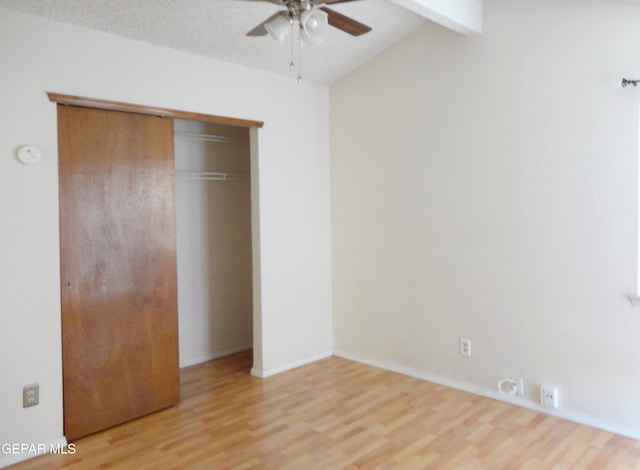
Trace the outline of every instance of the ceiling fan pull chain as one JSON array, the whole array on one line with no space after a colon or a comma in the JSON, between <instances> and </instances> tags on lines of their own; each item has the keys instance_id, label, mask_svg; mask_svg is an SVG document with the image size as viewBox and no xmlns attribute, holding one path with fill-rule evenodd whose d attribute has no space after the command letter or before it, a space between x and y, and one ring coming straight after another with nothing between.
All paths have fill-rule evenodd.
<instances>
[{"instance_id":1,"label":"ceiling fan pull chain","mask_svg":"<svg viewBox=\"0 0 640 470\"><path fill-rule=\"evenodd\" d=\"M300 25L298 29L298 82L302 82L302 26Z\"/></svg>"},{"instance_id":2,"label":"ceiling fan pull chain","mask_svg":"<svg viewBox=\"0 0 640 470\"><path fill-rule=\"evenodd\" d=\"M289 18L290 28L290 70L294 70L295 66L294 63L294 22L292 18Z\"/></svg>"}]
</instances>

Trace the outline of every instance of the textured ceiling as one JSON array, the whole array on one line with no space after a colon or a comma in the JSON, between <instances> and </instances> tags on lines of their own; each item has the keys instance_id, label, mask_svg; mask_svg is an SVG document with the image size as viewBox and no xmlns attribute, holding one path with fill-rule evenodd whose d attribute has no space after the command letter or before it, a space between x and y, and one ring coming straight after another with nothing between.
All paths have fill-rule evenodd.
<instances>
[{"instance_id":1,"label":"textured ceiling","mask_svg":"<svg viewBox=\"0 0 640 470\"><path fill-rule=\"evenodd\" d=\"M296 77L298 73L290 71L290 40L281 45L270 37L248 37L244 34L282 8L269 2L234 0L0 0L0 5L12 9L187 52ZM424 23L425 19L387 0L362 0L332 6L331 8L372 27L373 31L356 38L334 28L328 27L323 45L302 50L302 72L304 79L327 84L332 84L372 58L398 40Z\"/></svg>"}]
</instances>

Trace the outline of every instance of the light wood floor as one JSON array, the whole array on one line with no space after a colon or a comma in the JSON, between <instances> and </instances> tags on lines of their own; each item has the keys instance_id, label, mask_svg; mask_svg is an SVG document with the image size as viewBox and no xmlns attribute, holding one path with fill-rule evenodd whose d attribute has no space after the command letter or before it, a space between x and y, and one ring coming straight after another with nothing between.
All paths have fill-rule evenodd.
<instances>
[{"instance_id":1,"label":"light wood floor","mask_svg":"<svg viewBox=\"0 0 640 470\"><path fill-rule=\"evenodd\" d=\"M182 400L178 406L77 441L75 455L48 455L15 465L15 469L89 468L166 469L403 469L527 469L574 468L615 469L640 468L640 442L502 403L335 357L324 360L262 380L250 376L251 355L245 352L182 370Z\"/></svg>"}]
</instances>

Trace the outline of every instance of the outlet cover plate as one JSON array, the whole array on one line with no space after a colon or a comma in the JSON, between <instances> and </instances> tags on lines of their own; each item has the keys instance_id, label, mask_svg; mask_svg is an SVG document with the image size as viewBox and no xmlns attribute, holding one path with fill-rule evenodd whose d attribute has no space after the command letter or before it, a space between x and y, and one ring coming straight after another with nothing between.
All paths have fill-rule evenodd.
<instances>
[{"instance_id":1,"label":"outlet cover plate","mask_svg":"<svg viewBox=\"0 0 640 470\"><path fill-rule=\"evenodd\" d=\"M23 388L23 408L34 406L39 404L39 384L35 384L25 385Z\"/></svg>"},{"instance_id":2,"label":"outlet cover plate","mask_svg":"<svg viewBox=\"0 0 640 470\"><path fill-rule=\"evenodd\" d=\"M557 387L546 385L541 385L540 391L541 395L541 404L546 407L554 408L558 408L559 404L559 392Z\"/></svg>"},{"instance_id":3,"label":"outlet cover plate","mask_svg":"<svg viewBox=\"0 0 640 470\"><path fill-rule=\"evenodd\" d=\"M471 340L467 338L460 338L459 342L460 354L464 356L470 357L471 355Z\"/></svg>"}]
</instances>

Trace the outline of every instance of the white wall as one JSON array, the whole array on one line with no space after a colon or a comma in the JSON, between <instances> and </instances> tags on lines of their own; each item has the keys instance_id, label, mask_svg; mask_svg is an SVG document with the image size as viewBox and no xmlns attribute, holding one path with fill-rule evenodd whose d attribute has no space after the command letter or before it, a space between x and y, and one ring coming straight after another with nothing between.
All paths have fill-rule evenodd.
<instances>
[{"instance_id":1,"label":"white wall","mask_svg":"<svg viewBox=\"0 0 640 470\"><path fill-rule=\"evenodd\" d=\"M331 289L329 191L329 91L327 87L232 65L21 14L0 8L0 221L0 305L3 325L0 329L0 443L48 443L62 438L62 409L58 226L56 107L44 94L48 91L264 121L264 128L251 134L259 140L252 143L253 156L254 189L259 189L259 200L253 200L260 213L254 215L254 252L259 280L256 310L257 342L255 372L264 374L331 353ZM18 164L13 153L19 145L29 143L41 147L45 160L35 168ZM40 383L40 405L23 410L21 400L23 384ZM0 454L0 467L18 457Z\"/></svg>"},{"instance_id":2,"label":"white wall","mask_svg":"<svg viewBox=\"0 0 640 470\"><path fill-rule=\"evenodd\" d=\"M640 311L631 307L626 295L635 293L636 271L639 90L620 88L621 77L640 78L640 5L626 2L551 0L485 0L484 35L464 38L433 25L423 28L331 88L334 343L337 353L498 398L496 383L500 377L521 376L525 383L525 397L512 401L535 409L541 382L560 387L560 415L640 438ZM472 339L472 358L465 358L458 353L459 337Z\"/></svg>"}]
</instances>

